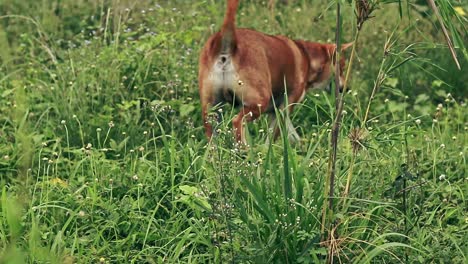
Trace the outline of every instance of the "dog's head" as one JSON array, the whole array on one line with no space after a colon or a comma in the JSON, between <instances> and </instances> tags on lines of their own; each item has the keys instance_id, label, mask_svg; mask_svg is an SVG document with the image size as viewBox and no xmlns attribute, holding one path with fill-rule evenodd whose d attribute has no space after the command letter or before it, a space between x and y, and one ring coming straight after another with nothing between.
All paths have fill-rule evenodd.
<instances>
[{"instance_id":1,"label":"dog's head","mask_svg":"<svg viewBox=\"0 0 468 264\"><path fill-rule=\"evenodd\" d=\"M299 40L295 42L303 51L307 56L309 62L308 77L308 83L310 88L325 88L330 82L332 76L335 71L334 68L336 61L336 44L325 44ZM339 87L340 93L343 89L344 81L345 57L342 52L339 63L340 70L339 83ZM354 43L348 43L341 46L341 51L343 51L350 47Z\"/></svg>"}]
</instances>

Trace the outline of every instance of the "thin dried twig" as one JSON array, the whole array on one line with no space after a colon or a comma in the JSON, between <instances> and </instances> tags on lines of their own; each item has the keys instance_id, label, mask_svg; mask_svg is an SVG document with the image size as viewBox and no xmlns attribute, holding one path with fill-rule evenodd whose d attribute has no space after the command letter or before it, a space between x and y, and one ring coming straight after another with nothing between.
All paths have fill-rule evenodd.
<instances>
[{"instance_id":1,"label":"thin dried twig","mask_svg":"<svg viewBox=\"0 0 468 264\"><path fill-rule=\"evenodd\" d=\"M459 62L457 58L457 55L453 46L453 44L448 33L443 21L442 17L439 12L439 10L436 5L434 1L435 0L427 0L428 5L429 5L435 14L440 24L445 38L450 51L453 58L458 69L461 70L461 67Z\"/></svg>"}]
</instances>

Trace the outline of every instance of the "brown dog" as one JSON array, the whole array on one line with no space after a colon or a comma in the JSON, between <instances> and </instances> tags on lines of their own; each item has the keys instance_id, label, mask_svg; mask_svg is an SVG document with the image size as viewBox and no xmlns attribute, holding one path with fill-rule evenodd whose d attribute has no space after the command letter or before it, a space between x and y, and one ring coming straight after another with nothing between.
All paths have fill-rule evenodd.
<instances>
[{"instance_id":1,"label":"brown dog","mask_svg":"<svg viewBox=\"0 0 468 264\"><path fill-rule=\"evenodd\" d=\"M320 88L328 84L333 71L335 44L322 44L304 41L294 41L283 36L276 36L268 35L249 29L235 29L235 16L239 0L228 0L226 13L221 30L210 37L201 52L199 63L199 90L202 108L202 114L206 135L211 138L213 132L212 127L208 120L208 113L210 106L228 102L240 107L240 112L233 120L234 133L238 142L245 142L243 123L244 119L251 121L256 119L263 113L270 113L274 121L272 126L276 126L274 111L275 106L281 109L285 107L284 102L286 92L288 104L288 110L292 112L294 105L304 98L307 87L314 88ZM290 140L298 140L299 136L287 116L286 122ZM340 68L344 67L344 58L340 63ZM345 44L342 49L346 48L352 44ZM276 127L274 138L279 133ZM340 75L341 85L343 79Z\"/></svg>"}]
</instances>

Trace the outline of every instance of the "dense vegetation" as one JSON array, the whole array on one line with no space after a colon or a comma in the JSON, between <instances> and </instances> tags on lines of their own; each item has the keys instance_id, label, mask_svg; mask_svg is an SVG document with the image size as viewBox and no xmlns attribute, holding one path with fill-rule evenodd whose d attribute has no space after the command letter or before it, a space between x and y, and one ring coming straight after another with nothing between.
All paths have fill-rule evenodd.
<instances>
[{"instance_id":1,"label":"dense vegetation","mask_svg":"<svg viewBox=\"0 0 468 264\"><path fill-rule=\"evenodd\" d=\"M460 32L454 40L462 70L458 70L450 54L436 19L423 1L391 3L383 1L362 28L351 73L350 90L345 94L344 116L340 131L333 211L326 211L333 223L325 226L322 217L328 202L326 191L331 124L335 115L335 96L325 91L311 91L291 116L304 140L294 146L282 139L269 144L268 120L263 117L249 126L250 147L242 148L233 143L229 121L234 111L228 106L219 110L225 117L218 136L210 144L204 136L200 115L197 78L198 52L209 35L218 29L224 13L224 1L70 1L1 0L0 5L0 179L2 187L0 205L0 263L323 263L329 261L339 263L465 263L468 250L468 227L466 162L468 126L466 100L468 77L466 21L467 4L453 1L457 17L447 18L453 22L450 32ZM264 1L241 1L237 24L272 34L282 34L297 39L333 42L335 34L335 3L302 0L276 5L272 11ZM343 6L343 41L354 40L356 26L353 5L346 2ZM348 180L351 188L344 193Z\"/></svg>"}]
</instances>

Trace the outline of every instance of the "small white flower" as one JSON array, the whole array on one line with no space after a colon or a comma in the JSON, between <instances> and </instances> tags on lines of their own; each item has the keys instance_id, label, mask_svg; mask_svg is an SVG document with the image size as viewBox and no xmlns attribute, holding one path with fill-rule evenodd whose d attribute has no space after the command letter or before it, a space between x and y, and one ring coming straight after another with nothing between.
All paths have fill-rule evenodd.
<instances>
[{"instance_id":1,"label":"small white flower","mask_svg":"<svg viewBox=\"0 0 468 264\"><path fill-rule=\"evenodd\" d=\"M78 213L78 216L83 217L85 216L85 212L82 210L81 209Z\"/></svg>"},{"instance_id":2,"label":"small white flower","mask_svg":"<svg viewBox=\"0 0 468 264\"><path fill-rule=\"evenodd\" d=\"M416 119L415 122L418 126L419 125L421 124L421 120L420 119Z\"/></svg>"},{"instance_id":3,"label":"small white flower","mask_svg":"<svg viewBox=\"0 0 468 264\"><path fill-rule=\"evenodd\" d=\"M132 176L132 179L136 181L139 179L137 175L136 174Z\"/></svg>"},{"instance_id":4,"label":"small white flower","mask_svg":"<svg viewBox=\"0 0 468 264\"><path fill-rule=\"evenodd\" d=\"M389 101L389 99L387 97L384 101L384 103L388 103Z\"/></svg>"},{"instance_id":5,"label":"small white flower","mask_svg":"<svg viewBox=\"0 0 468 264\"><path fill-rule=\"evenodd\" d=\"M445 148L445 144L441 144L440 147L440 148L444 149Z\"/></svg>"},{"instance_id":6,"label":"small white flower","mask_svg":"<svg viewBox=\"0 0 468 264\"><path fill-rule=\"evenodd\" d=\"M64 125L66 124L66 121L65 120L61 120L61 124Z\"/></svg>"}]
</instances>

